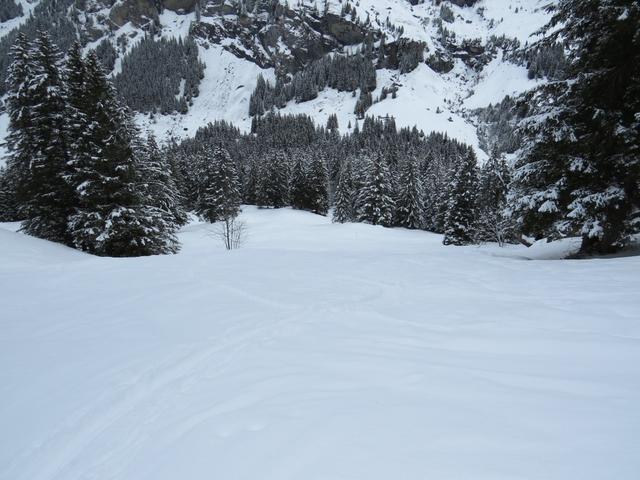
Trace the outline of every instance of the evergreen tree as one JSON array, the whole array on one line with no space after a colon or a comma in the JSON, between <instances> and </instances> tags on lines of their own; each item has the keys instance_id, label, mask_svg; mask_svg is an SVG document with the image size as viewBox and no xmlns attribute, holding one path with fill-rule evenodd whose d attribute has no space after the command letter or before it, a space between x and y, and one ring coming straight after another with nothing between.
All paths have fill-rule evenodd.
<instances>
[{"instance_id":1,"label":"evergreen tree","mask_svg":"<svg viewBox=\"0 0 640 480\"><path fill-rule=\"evenodd\" d=\"M569 46L569 65L566 80L553 83L528 98L534 112L525 129L529 142L517 164L510 199L511 208L521 223L524 233L538 237L582 236L582 254L607 253L623 246L634 232L640 230L640 220L637 213L640 206L640 119L637 114L640 106L640 4L624 0L561 0L546 32L553 31L544 41L551 44L562 38Z\"/></svg>"},{"instance_id":2,"label":"evergreen tree","mask_svg":"<svg viewBox=\"0 0 640 480\"><path fill-rule=\"evenodd\" d=\"M359 212L358 216L359 220L375 225L392 226L395 204L393 197L393 191L391 183L391 178L388 167L384 158L378 154L370 161L367 174L367 179L365 184L359 193L358 204L359 202Z\"/></svg>"},{"instance_id":3,"label":"evergreen tree","mask_svg":"<svg viewBox=\"0 0 640 480\"><path fill-rule=\"evenodd\" d=\"M70 245L70 239L67 228L68 217L72 210L75 198L66 181L68 162L68 151L66 125L66 100L60 66L60 54L46 32L40 32L31 52L32 60L32 71L24 86L11 93L19 97L21 89L26 87L27 104L21 107L30 110L23 115L14 111L16 104L11 101L9 105L11 119L10 130L22 140L12 139L10 148L14 149L16 162L29 164L19 166L20 175L18 188L22 197L22 208L25 218L21 229L30 235ZM22 68L20 59L15 69ZM14 117L19 121L14 124Z\"/></svg>"},{"instance_id":4,"label":"evergreen tree","mask_svg":"<svg viewBox=\"0 0 640 480\"><path fill-rule=\"evenodd\" d=\"M275 151L268 155L263 166L257 187L257 202L259 206L266 207L281 208L289 205L289 168L285 152Z\"/></svg>"},{"instance_id":5,"label":"evergreen tree","mask_svg":"<svg viewBox=\"0 0 640 480\"><path fill-rule=\"evenodd\" d=\"M312 206L310 187L308 179L307 154L308 153L300 151L295 154L295 160L291 171L290 190L291 207L303 210L311 210Z\"/></svg>"},{"instance_id":6,"label":"evergreen tree","mask_svg":"<svg viewBox=\"0 0 640 480\"><path fill-rule=\"evenodd\" d=\"M202 171L201 184L201 190L198 197L197 213L206 220L211 223L222 220L234 218L239 214L241 201L240 186L236 165L226 150L220 147L215 147L211 152L205 167Z\"/></svg>"},{"instance_id":7,"label":"evergreen tree","mask_svg":"<svg viewBox=\"0 0 640 480\"><path fill-rule=\"evenodd\" d=\"M139 174L144 185L144 191L148 199L146 203L159 209L164 217L162 221L168 224L166 230L174 232L178 227L187 223L188 217L182 206L182 199L175 180L175 176L166 154L158 146L154 136L150 134L147 138L146 144L143 148L143 161L140 165Z\"/></svg>"},{"instance_id":8,"label":"evergreen tree","mask_svg":"<svg viewBox=\"0 0 640 480\"><path fill-rule=\"evenodd\" d=\"M246 166L245 164L245 174L243 177L243 200L245 204L257 204L256 194L260 175L261 164L256 160L252 158Z\"/></svg>"},{"instance_id":9,"label":"evergreen tree","mask_svg":"<svg viewBox=\"0 0 640 480\"><path fill-rule=\"evenodd\" d=\"M19 33L11 51L12 62L10 66L7 81L8 89L6 103L9 118L8 133L6 140L9 156L7 164L7 174L11 173L14 180L16 202L25 203L27 199L27 194L25 190L29 173L29 165L33 154L32 149L34 145L34 132L31 116L33 99L29 92L29 87L34 75L34 69L31 60L31 45L24 34ZM4 188L10 188L6 182Z\"/></svg>"},{"instance_id":10,"label":"evergreen tree","mask_svg":"<svg viewBox=\"0 0 640 480\"><path fill-rule=\"evenodd\" d=\"M355 197L356 195L351 161L347 159L344 163L340 171L339 178L335 194L335 204L333 214L333 221L339 223L351 222L356 220L355 205Z\"/></svg>"},{"instance_id":11,"label":"evergreen tree","mask_svg":"<svg viewBox=\"0 0 640 480\"><path fill-rule=\"evenodd\" d=\"M179 222L186 222L186 215L180 210L178 196L166 160L159 150L154 138L150 135L146 142L142 141L137 131L133 128L132 135L132 143L134 151L137 195L138 193L137 205L130 205L126 212L135 223L140 237L144 242L137 255L169 254L178 253L180 246L176 234L179 227Z\"/></svg>"},{"instance_id":12,"label":"evergreen tree","mask_svg":"<svg viewBox=\"0 0 640 480\"><path fill-rule=\"evenodd\" d=\"M504 158L494 154L480 171L478 192L478 240L485 241L494 241L500 244L514 240L515 236L515 226L513 221L507 213L507 193L510 180L510 170Z\"/></svg>"},{"instance_id":13,"label":"evergreen tree","mask_svg":"<svg viewBox=\"0 0 640 480\"><path fill-rule=\"evenodd\" d=\"M474 243L476 234L477 208L477 187L478 183L477 162L473 150L469 147L468 152L459 159L449 186L447 208L445 219L443 245L464 245Z\"/></svg>"},{"instance_id":14,"label":"evergreen tree","mask_svg":"<svg viewBox=\"0 0 640 480\"><path fill-rule=\"evenodd\" d=\"M19 205L26 200L26 194L23 190L27 183L27 178L31 156L32 138L34 132L31 121L31 104L32 100L28 88L33 76L33 66L30 60L31 56L30 52L31 46L24 34L19 33L11 52L12 62L10 66L7 81L8 89L6 103L9 116L9 126L6 141L9 152L6 168L1 170L0 181L0 221L15 221L23 219Z\"/></svg>"},{"instance_id":15,"label":"evergreen tree","mask_svg":"<svg viewBox=\"0 0 640 480\"><path fill-rule=\"evenodd\" d=\"M400 166L398 185L398 194L396 202L396 223L400 226L411 229L418 229L423 226L424 212L424 193L422 183L420 179L415 159L411 158L407 158Z\"/></svg>"},{"instance_id":16,"label":"evergreen tree","mask_svg":"<svg viewBox=\"0 0 640 480\"><path fill-rule=\"evenodd\" d=\"M321 215L326 215L328 211L328 173L326 165L322 157L318 154L314 154L308 170L308 193L310 204L310 210L314 213Z\"/></svg>"},{"instance_id":17,"label":"evergreen tree","mask_svg":"<svg viewBox=\"0 0 640 480\"><path fill-rule=\"evenodd\" d=\"M78 186L74 182L75 172L89 165L101 154L100 146L95 144L92 134L95 126L93 115L96 113L91 109L91 99L88 95L87 70L82 54L82 46L76 41L72 45L68 53L65 68L65 81L67 101L67 123L69 154L69 172L67 179L71 186Z\"/></svg>"},{"instance_id":18,"label":"evergreen tree","mask_svg":"<svg viewBox=\"0 0 640 480\"><path fill-rule=\"evenodd\" d=\"M86 58L86 117L90 119L89 136L93 151L92 156L82 156L80 161L74 162L70 180L77 192L79 205L69 220L69 227L76 247L94 254L106 256L137 256L170 253L177 251L177 243L174 235L175 225L159 207L160 202L152 194L146 179L141 178L146 168L153 170L150 165L145 165L146 157L145 147L139 141L139 134L128 112L117 100L113 87L107 79L95 54L91 51Z\"/></svg>"},{"instance_id":19,"label":"evergreen tree","mask_svg":"<svg viewBox=\"0 0 640 480\"><path fill-rule=\"evenodd\" d=\"M17 188L15 175L13 175L10 169L4 167L0 167L0 222L7 222L18 221L22 219L19 212L19 206L16 195Z\"/></svg>"},{"instance_id":20,"label":"evergreen tree","mask_svg":"<svg viewBox=\"0 0 640 480\"><path fill-rule=\"evenodd\" d=\"M330 131L338 130L339 126L338 122L338 118L336 114L331 114L328 118L326 128Z\"/></svg>"}]
</instances>

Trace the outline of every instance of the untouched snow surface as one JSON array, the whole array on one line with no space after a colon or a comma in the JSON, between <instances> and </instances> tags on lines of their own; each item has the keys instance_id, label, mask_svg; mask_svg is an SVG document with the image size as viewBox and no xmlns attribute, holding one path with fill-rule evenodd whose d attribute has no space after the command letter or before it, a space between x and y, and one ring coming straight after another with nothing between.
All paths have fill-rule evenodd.
<instances>
[{"instance_id":1,"label":"untouched snow surface","mask_svg":"<svg viewBox=\"0 0 640 480\"><path fill-rule=\"evenodd\" d=\"M636 480L640 471L640 300L637 292L640 257L582 261L530 261L525 247L442 247L440 235L355 224L333 225L325 218L291 210L261 211L247 207L243 216L250 234L243 249L226 253L202 224L190 224L180 235L185 247L180 255L133 259L97 258L13 232L14 224L3 224L0 237L0 478L8 480L97 479L371 480L408 479L453 479Z\"/></svg>"}]
</instances>

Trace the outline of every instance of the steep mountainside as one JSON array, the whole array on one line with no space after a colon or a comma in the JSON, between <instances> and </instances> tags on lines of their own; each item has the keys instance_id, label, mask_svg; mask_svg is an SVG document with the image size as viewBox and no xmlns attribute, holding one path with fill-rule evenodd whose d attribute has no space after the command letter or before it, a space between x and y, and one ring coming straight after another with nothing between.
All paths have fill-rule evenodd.
<instances>
[{"instance_id":1,"label":"steep mountainside","mask_svg":"<svg viewBox=\"0 0 640 480\"><path fill-rule=\"evenodd\" d=\"M545 74L527 74L532 59L517 52L550 17L545 8L552 0L424 0L360 0L356 2L312 0L279 3L275 0L73 0L15 0L17 6L4 16L0 25L0 62L3 72L8 64L8 50L19 29L31 35L38 28L48 28L63 50L77 37L87 49L96 49L107 70L111 71L124 98L138 113L138 122L162 138L192 136L198 128L218 118L229 121L246 131L251 125L250 99L261 75L270 89L254 100L260 109L278 109L284 113L309 114L318 124L325 124L330 114L337 114L341 131L354 128L363 115L394 116L398 126L416 126L426 132L439 131L474 146L481 160L486 158L487 142L477 132L477 110L534 87ZM5 135L7 119L4 113L0 118L0 135ZM343 61L327 61L340 56L349 57ZM489 129L480 129L485 137Z\"/></svg>"}]
</instances>

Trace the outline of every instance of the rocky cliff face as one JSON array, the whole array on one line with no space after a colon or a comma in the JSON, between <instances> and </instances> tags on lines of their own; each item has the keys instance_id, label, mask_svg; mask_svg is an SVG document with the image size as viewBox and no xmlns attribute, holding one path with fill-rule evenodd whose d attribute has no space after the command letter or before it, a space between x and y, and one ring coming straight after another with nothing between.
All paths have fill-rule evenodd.
<instances>
[{"instance_id":1,"label":"rocky cliff face","mask_svg":"<svg viewBox=\"0 0 640 480\"><path fill-rule=\"evenodd\" d=\"M294 73L311 62L331 52L340 51L345 47L362 44L368 32L374 39L378 34L334 14L320 15L309 12L299 12L286 7L279 8L273 13L264 12L256 15L245 15L233 16L224 14L224 6L218 6L207 10L202 14L206 20L192 24L191 34L210 43L221 45L236 56L250 61L263 68L278 68L287 73Z\"/></svg>"}]
</instances>

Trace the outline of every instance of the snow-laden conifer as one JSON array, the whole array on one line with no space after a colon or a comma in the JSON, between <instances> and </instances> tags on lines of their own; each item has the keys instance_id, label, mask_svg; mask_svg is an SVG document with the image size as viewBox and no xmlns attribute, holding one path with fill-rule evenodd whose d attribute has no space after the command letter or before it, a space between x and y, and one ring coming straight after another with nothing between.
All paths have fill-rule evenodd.
<instances>
[{"instance_id":1,"label":"snow-laden conifer","mask_svg":"<svg viewBox=\"0 0 640 480\"><path fill-rule=\"evenodd\" d=\"M334 222L341 223L351 222L356 220L355 203L356 194L352 168L352 162L348 158L342 165L339 174L338 182L335 193L333 214L332 218Z\"/></svg>"},{"instance_id":2,"label":"snow-laden conifer","mask_svg":"<svg viewBox=\"0 0 640 480\"><path fill-rule=\"evenodd\" d=\"M241 201L240 186L236 164L226 150L221 147L214 147L206 156L205 164L201 167L200 190L197 203L197 213L210 223L235 217L239 214Z\"/></svg>"},{"instance_id":3,"label":"snow-laden conifer","mask_svg":"<svg viewBox=\"0 0 640 480\"><path fill-rule=\"evenodd\" d=\"M424 193L415 158L407 158L400 164L398 182L396 204L396 223L400 226L411 229L417 229L422 228L424 221Z\"/></svg>"},{"instance_id":4,"label":"snow-laden conifer","mask_svg":"<svg viewBox=\"0 0 640 480\"><path fill-rule=\"evenodd\" d=\"M476 236L477 212L477 191L478 181L477 162L473 150L469 147L467 153L461 156L455 166L447 193L447 208L444 221L444 235L443 244L448 245L465 245L474 243Z\"/></svg>"},{"instance_id":5,"label":"snow-laden conifer","mask_svg":"<svg viewBox=\"0 0 640 480\"><path fill-rule=\"evenodd\" d=\"M640 5L636 2L581 0L561 0L551 21L545 30L548 34L543 43L554 44L559 38L569 46L569 65L565 80L553 82L527 96L527 101L532 114L522 128L528 140L517 162L510 197L510 207L525 233L537 237L582 236L582 254L609 252L623 246L640 226L637 212L640 207L640 156L640 74L638 70L640 63Z\"/></svg>"},{"instance_id":6,"label":"snow-laden conifer","mask_svg":"<svg viewBox=\"0 0 640 480\"><path fill-rule=\"evenodd\" d=\"M61 55L46 32L40 32L31 49L27 54L24 42L20 40L18 63L12 70L10 102L10 129L14 136L10 141L10 147L15 154L14 161L20 164L17 168L20 173L19 188L21 199L21 207L25 218L21 229L31 235L66 244L71 242L67 227L67 221L75 201L73 192L66 182L68 163L68 147L66 126L66 100L61 69ZM24 66L22 58L25 54L31 57ZM17 113L16 108L26 109ZM26 72L19 73L23 68Z\"/></svg>"},{"instance_id":7,"label":"snow-laden conifer","mask_svg":"<svg viewBox=\"0 0 640 480\"><path fill-rule=\"evenodd\" d=\"M358 196L358 220L377 225L390 226L393 222L395 203L393 197L393 192L389 170L386 161L380 154L373 156L369 163L366 181Z\"/></svg>"}]
</instances>

